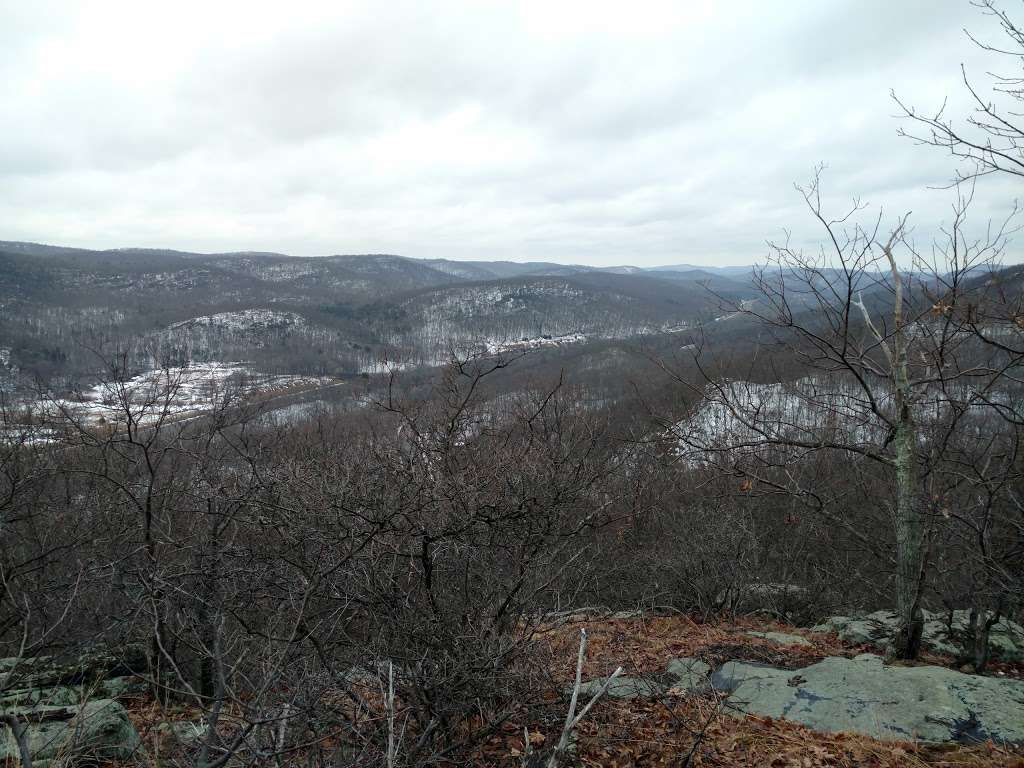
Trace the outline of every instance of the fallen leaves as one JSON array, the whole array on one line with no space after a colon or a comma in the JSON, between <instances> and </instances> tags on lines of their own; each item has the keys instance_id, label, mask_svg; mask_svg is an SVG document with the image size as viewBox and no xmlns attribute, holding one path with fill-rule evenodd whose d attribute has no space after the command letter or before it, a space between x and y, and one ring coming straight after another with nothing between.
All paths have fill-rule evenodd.
<instances>
[{"instance_id":1,"label":"fallen leaves","mask_svg":"<svg viewBox=\"0 0 1024 768\"><path fill-rule=\"evenodd\" d=\"M689 766L693 768L979 768L1024 768L1024 751L1006 749L990 743L971 745L885 742L858 735L820 733L786 720L749 716L741 718L725 713L721 694L698 694L676 687L659 699L601 699L576 731L576 760L588 768L625 768L629 766ZM572 678L580 625L588 629L587 678L606 676L620 663L630 676L654 676L663 672L669 660L685 656L699 658L714 666L735 658L794 669L831 655L853 656L865 649L843 646L834 635L810 633L771 621L751 620L701 622L679 615L620 619L583 617L541 630L540 636L556 664L550 689L536 692L535 705L525 706L467 754L459 755L453 764L491 768L521 768L528 752L542 753L556 743L566 714L565 687ZM808 640L811 646L783 646L746 634L750 630L795 632ZM148 727L170 714L139 704L132 715L143 734L153 729ZM482 720L465 722L466 733L484 726ZM194 712L173 713L174 718L196 717ZM1017 668L1007 665L1003 675L1014 674Z\"/></svg>"},{"instance_id":2,"label":"fallen leaves","mask_svg":"<svg viewBox=\"0 0 1024 768\"><path fill-rule=\"evenodd\" d=\"M859 735L818 733L790 721L752 717L736 718L722 711L721 697L711 694L697 695L675 688L660 700L608 700L600 702L578 732L577 755L583 766L679 766L688 757L688 765L727 768L778 766L784 768L898 768L909 766L940 768L1024 768L1024 752L1005 749L990 743L967 746L957 744L937 745L885 742ZM701 623L684 616L661 616L630 619L579 619L543 633L555 658L568 658L581 622L588 629L588 673L592 678L607 674L620 663L631 676L655 675L662 672L670 659L689 655L715 665L731 659L758 661L795 669L828 656L854 656L865 648L843 646L834 635L808 633L770 621L747 619ZM752 629L800 633L812 646L783 646L745 634ZM568 664L558 672L567 681L572 672Z\"/></svg>"}]
</instances>

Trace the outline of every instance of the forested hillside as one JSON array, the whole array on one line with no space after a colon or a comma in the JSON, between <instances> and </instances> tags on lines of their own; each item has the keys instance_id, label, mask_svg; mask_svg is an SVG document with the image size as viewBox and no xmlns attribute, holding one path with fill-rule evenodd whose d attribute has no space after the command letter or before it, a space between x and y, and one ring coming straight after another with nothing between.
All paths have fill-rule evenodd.
<instances>
[{"instance_id":1,"label":"forested hillside","mask_svg":"<svg viewBox=\"0 0 1024 768\"><path fill-rule=\"evenodd\" d=\"M167 363L249 361L259 369L278 373L349 375L383 370L385 362L438 366L454 348L467 354L569 336L573 342L630 338L686 329L713 318L719 301L710 291L732 297L751 294L750 284L706 273L627 276L581 267L475 262L456 270L451 263L376 255L296 258L270 254L191 254L154 250L87 251L21 243L0 243L0 258L4 259L0 328L10 360L24 375L70 387L94 383L100 350L126 352L136 373Z\"/></svg>"}]
</instances>

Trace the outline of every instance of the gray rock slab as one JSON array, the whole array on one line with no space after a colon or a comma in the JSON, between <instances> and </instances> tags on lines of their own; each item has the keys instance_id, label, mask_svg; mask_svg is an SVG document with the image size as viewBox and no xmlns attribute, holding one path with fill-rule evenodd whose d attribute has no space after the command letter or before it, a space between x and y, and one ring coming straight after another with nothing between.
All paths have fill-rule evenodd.
<instances>
[{"instance_id":1,"label":"gray rock slab","mask_svg":"<svg viewBox=\"0 0 1024 768\"><path fill-rule=\"evenodd\" d=\"M629 699L641 697L651 698L661 695L665 692L666 686L647 678L620 676L614 679L604 695L613 698ZM600 678L581 683L580 698L585 702L600 691L607 678Z\"/></svg>"},{"instance_id":2,"label":"gray rock slab","mask_svg":"<svg viewBox=\"0 0 1024 768\"><path fill-rule=\"evenodd\" d=\"M788 633L770 631L766 632L754 631L749 631L745 634L749 636L768 640L779 645L791 645L810 646L813 644L805 638L799 635Z\"/></svg>"},{"instance_id":3,"label":"gray rock slab","mask_svg":"<svg viewBox=\"0 0 1024 768\"><path fill-rule=\"evenodd\" d=\"M641 677L620 676L613 680L605 695L614 698L628 699L635 698L651 698L663 695L671 688L687 690L701 690L708 687L711 669L706 663L694 658L685 657L671 660L668 664L664 675ZM599 678L581 683L580 698L586 701L600 690L607 678Z\"/></svg>"},{"instance_id":4,"label":"gray rock slab","mask_svg":"<svg viewBox=\"0 0 1024 768\"><path fill-rule=\"evenodd\" d=\"M728 662L713 675L712 684L718 689L730 691L729 705L737 712L789 719L817 730L829 732L850 731L888 740L957 741L967 742L991 739L999 743L1024 743L1024 682L962 674L946 668L930 666L912 667L886 666L878 655L863 654L853 659L831 657L799 670L785 670L739 662Z\"/></svg>"},{"instance_id":5,"label":"gray rock slab","mask_svg":"<svg viewBox=\"0 0 1024 768\"><path fill-rule=\"evenodd\" d=\"M65 685L37 688L16 688L0 693L0 708L23 707L38 705L54 707L77 706L94 699L115 699L144 694L147 686L140 680L126 677L118 677L82 685Z\"/></svg>"},{"instance_id":6,"label":"gray rock slab","mask_svg":"<svg viewBox=\"0 0 1024 768\"><path fill-rule=\"evenodd\" d=\"M134 674L146 670L146 653L137 646L127 646L116 651L101 647L97 647L74 656L60 659L50 656L24 658L10 657L0 659L0 688L44 688L62 685L76 685Z\"/></svg>"},{"instance_id":7,"label":"gray rock slab","mask_svg":"<svg viewBox=\"0 0 1024 768\"><path fill-rule=\"evenodd\" d=\"M708 686L711 669L706 663L694 658L685 657L671 660L666 667L666 674L672 681L672 687L688 690L699 690Z\"/></svg>"},{"instance_id":8,"label":"gray rock slab","mask_svg":"<svg viewBox=\"0 0 1024 768\"><path fill-rule=\"evenodd\" d=\"M79 704L84 700L80 688L65 686L57 686L50 688L34 688L9 690L0 695L0 709L21 708L38 705L59 707Z\"/></svg>"}]
</instances>

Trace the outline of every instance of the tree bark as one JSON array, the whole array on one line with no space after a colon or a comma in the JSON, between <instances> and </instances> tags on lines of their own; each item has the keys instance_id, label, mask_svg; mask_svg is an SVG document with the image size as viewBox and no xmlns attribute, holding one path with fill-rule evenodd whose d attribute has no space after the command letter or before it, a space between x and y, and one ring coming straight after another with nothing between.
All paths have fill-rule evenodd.
<instances>
[{"instance_id":1,"label":"tree bark","mask_svg":"<svg viewBox=\"0 0 1024 768\"><path fill-rule=\"evenodd\" d=\"M924 526L917 504L918 486L916 446L917 435L908 412L905 422L901 419L896 440L896 452L897 496L895 514L895 527L897 556L896 589L898 626L892 650L894 656L901 659L915 659L919 654L923 629L923 615L920 605L920 596L924 563Z\"/></svg>"},{"instance_id":2,"label":"tree bark","mask_svg":"<svg viewBox=\"0 0 1024 768\"><path fill-rule=\"evenodd\" d=\"M22 768L33 768L33 764L28 731L28 724L19 720L15 714L5 713L0 716L0 722L4 723L10 729L17 744Z\"/></svg>"},{"instance_id":3,"label":"tree bark","mask_svg":"<svg viewBox=\"0 0 1024 768\"><path fill-rule=\"evenodd\" d=\"M916 659L919 654L923 629L923 616L920 603L924 564L924 523L918 506L919 480L917 461L918 433L912 409L913 392L909 374L908 348L903 307L903 279L892 252L893 238L884 250L890 266L894 287L894 329L891 358L897 421L895 440L896 493L895 522L897 566L896 571L897 632L893 641L892 654L899 659Z\"/></svg>"}]
</instances>

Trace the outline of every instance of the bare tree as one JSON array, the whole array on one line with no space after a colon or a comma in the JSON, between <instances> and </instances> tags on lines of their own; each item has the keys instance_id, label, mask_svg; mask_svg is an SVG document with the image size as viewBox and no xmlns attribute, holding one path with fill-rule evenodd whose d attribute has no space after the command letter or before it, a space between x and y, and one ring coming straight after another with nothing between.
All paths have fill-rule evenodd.
<instances>
[{"instance_id":1,"label":"bare tree","mask_svg":"<svg viewBox=\"0 0 1024 768\"><path fill-rule=\"evenodd\" d=\"M961 65L963 84L973 104L973 112L959 123L947 114L945 104L933 113L922 112L893 94L903 116L911 122L910 127L900 129L900 133L922 144L946 149L956 160L965 162L956 171L957 181L993 174L1007 174L1024 178L1024 127L1021 110L1024 99L1024 24L1017 20L995 0L976 0L972 3L986 15L996 20L1003 36L1002 43L987 42L967 31L968 36L980 49L1002 56L1009 71L991 73L993 82L988 96L972 80L965 67Z\"/></svg>"},{"instance_id":2,"label":"bare tree","mask_svg":"<svg viewBox=\"0 0 1024 768\"><path fill-rule=\"evenodd\" d=\"M860 463L892 487L887 499L891 514L894 549L894 599L899 625L892 652L903 658L917 657L923 624L922 603L935 518L934 473L969 416L999 400L1023 357L977 343L972 307L984 302L991 285L988 279L1004 248L1007 225L987 230L982 238L970 240L966 229L970 189L957 197L950 226L928 255L917 250L908 234L906 215L884 231L880 215L864 225L856 219L865 207L856 202L839 218L828 218L821 203L820 170L807 187L798 187L810 211L823 230L826 246L811 256L785 242L771 244L770 264L755 271L758 301L726 304L733 317L754 322L766 335L766 347L793 355L804 377L796 379L775 373L769 386L723 380L698 360L703 377L704 414L672 426L676 439L733 473L740 473L765 486L819 500L806 477L801 480L791 467L820 453L837 453Z\"/></svg>"}]
</instances>

